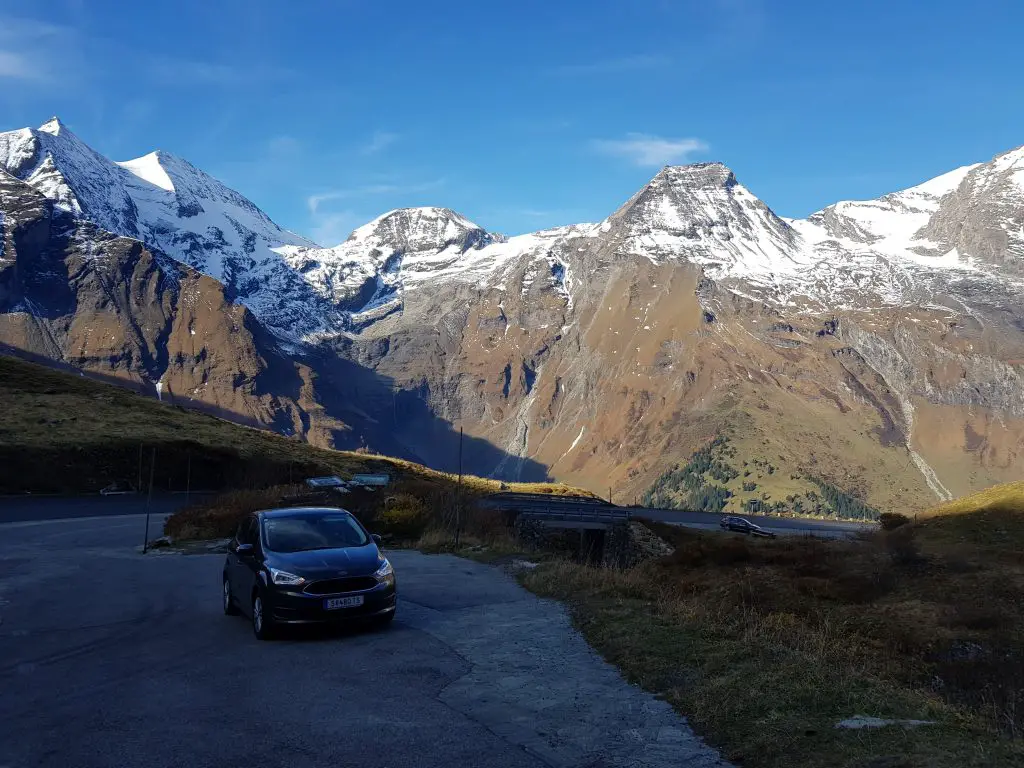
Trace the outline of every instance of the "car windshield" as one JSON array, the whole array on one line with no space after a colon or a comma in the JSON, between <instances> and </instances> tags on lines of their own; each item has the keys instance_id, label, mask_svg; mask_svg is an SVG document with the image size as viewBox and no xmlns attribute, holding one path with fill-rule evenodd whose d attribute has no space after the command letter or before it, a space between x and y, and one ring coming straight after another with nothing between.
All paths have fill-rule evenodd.
<instances>
[{"instance_id":1,"label":"car windshield","mask_svg":"<svg viewBox=\"0 0 1024 768\"><path fill-rule=\"evenodd\" d=\"M369 539L359 524L348 513L325 512L277 517L267 517L264 522L264 529L266 550L284 553L322 549L333 549L362 546L368 543Z\"/></svg>"}]
</instances>

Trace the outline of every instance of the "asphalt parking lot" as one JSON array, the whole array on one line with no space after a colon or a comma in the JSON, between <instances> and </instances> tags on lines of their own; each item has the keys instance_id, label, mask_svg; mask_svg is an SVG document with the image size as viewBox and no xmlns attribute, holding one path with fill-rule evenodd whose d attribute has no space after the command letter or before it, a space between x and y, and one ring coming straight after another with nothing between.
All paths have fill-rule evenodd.
<instances>
[{"instance_id":1,"label":"asphalt parking lot","mask_svg":"<svg viewBox=\"0 0 1024 768\"><path fill-rule=\"evenodd\" d=\"M452 557L393 552L401 602L395 624L386 631L303 632L269 644L255 640L246 619L222 616L218 587L223 555L140 554L142 518L132 515L0 524L0 767L89 766L381 766L723 766L665 703L625 683L614 668L601 661L572 628L561 605L532 597L500 570Z\"/></svg>"}]
</instances>

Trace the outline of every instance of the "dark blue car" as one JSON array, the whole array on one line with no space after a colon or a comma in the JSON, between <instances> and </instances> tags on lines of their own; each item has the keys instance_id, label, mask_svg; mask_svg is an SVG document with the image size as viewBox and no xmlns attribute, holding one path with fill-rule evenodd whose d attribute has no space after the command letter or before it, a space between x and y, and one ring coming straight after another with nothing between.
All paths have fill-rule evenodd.
<instances>
[{"instance_id":1,"label":"dark blue car","mask_svg":"<svg viewBox=\"0 0 1024 768\"><path fill-rule=\"evenodd\" d=\"M727 531L736 532L758 537L775 538L776 534L761 527L741 517L731 516L725 516L720 519L719 525L722 529Z\"/></svg>"},{"instance_id":2,"label":"dark blue car","mask_svg":"<svg viewBox=\"0 0 1024 768\"><path fill-rule=\"evenodd\" d=\"M394 569L379 547L379 537L371 535L350 512L336 508L291 508L263 511L247 516L241 523L229 546L223 573L223 607L226 614L244 613L250 617L255 635L261 639L269 639L283 625L364 621L386 625L394 618L396 606L396 587Z\"/></svg>"}]
</instances>

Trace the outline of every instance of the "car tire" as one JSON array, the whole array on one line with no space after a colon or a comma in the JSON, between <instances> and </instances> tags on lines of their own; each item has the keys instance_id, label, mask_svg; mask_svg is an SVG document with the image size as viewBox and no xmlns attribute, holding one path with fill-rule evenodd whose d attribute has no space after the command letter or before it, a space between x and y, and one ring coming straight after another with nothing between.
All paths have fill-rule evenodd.
<instances>
[{"instance_id":1,"label":"car tire","mask_svg":"<svg viewBox=\"0 0 1024 768\"><path fill-rule=\"evenodd\" d=\"M276 628L271 616L270 616L262 593L257 591L254 595L253 599L251 615L254 634L258 640L269 640L274 638Z\"/></svg>"},{"instance_id":2,"label":"car tire","mask_svg":"<svg viewBox=\"0 0 1024 768\"><path fill-rule=\"evenodd\" d=\"M222 582L222 606L225 615L233 616L239 614L238 608L231 594L230 580L225 573Z\"/></svg>"},{"instance_id":3,"label":"car tire","mask_svg":"<svg viewBox=\"0 0 1024 768\"><path fill-rule=\"evenodd\" d=\"M396 611L393 611L374 618L372 622L372 626L377 629L384 629L390 626L395 617Z\"/></svg>"}]
</instances>

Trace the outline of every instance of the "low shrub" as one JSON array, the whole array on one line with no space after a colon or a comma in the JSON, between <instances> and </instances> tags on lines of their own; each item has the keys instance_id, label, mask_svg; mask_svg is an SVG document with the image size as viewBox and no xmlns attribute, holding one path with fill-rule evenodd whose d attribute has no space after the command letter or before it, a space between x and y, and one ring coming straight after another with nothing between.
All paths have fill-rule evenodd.
<instances>
[{"instance_id":1,"label":"low shrub","mask_svg":"<svg viewBox=\"0 0 1024 768\"><path fill-rule=\"evenodd\" d=\"M282 499L298 492L298 487L285 485L259 490L242 490L221 494L211 500L204 500L177 512L166 521L164 533L178 540L205 538L226 538L234 534L241 519L247 514L260 510L282 505Z\"/></svg>"},{"instance_id":2,"label":"low shrub","mask_svg":"<svg viewBox=\"0 0 1024 768\"><path fill-rule=\"evenodd\" d=\"M880 514L878 520L879 524L882 529L887 531L896 529L911 522L911 520L908 516L898 513L887 512Z\"/></svg>"},{"instance_id":3,"label":"low shrub","mask_svg":"<svg viewBox=\"0 0 1024 768\"><path fill-rule=\"evenodd\" d=\"M398 539L407 540L417 539L423 534L429 522L424 502L413 494L404 493L385 498L383 508L378 511L374 517L371 525L375 533L392 536Z\"/></svg>"},{"instance_id":4,"label":"low shrub","mask_svg":"<svg viewBox=\"0 0 1024 768\"><path fill-rule=\"evenodd\" d=\"M920 549L916 537L916 531L912 526L908 526L889 531L884 534L884 543L894 564L905 567L921 565L927 561Z\"/></svg>"}]
</instances>

